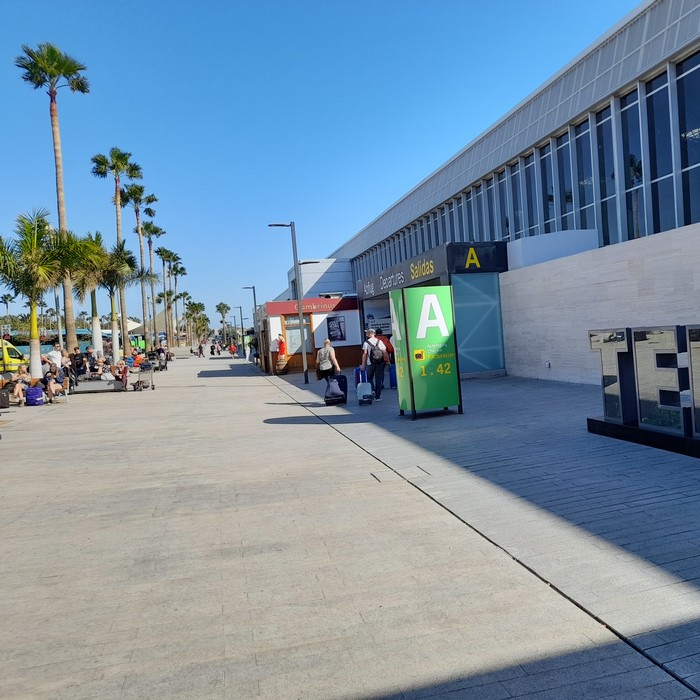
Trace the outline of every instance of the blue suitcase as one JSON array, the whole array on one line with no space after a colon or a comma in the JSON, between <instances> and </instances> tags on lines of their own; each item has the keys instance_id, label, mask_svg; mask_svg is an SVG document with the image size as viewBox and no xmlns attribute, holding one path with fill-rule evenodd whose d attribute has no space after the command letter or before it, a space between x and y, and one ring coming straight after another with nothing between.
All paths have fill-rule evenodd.
<instances>
[{"instance_id":1,"label":"blue suitcase","mask_svg":"<svg viewBox=\"0 0 700 700\"><path fill-rule=\"evenodd\" d=\"M43 389L37 385L33 387L28 387L26 390L25 401L27 406L36 406L44 404L44 396Z\"/></svg>"}]
</instances>

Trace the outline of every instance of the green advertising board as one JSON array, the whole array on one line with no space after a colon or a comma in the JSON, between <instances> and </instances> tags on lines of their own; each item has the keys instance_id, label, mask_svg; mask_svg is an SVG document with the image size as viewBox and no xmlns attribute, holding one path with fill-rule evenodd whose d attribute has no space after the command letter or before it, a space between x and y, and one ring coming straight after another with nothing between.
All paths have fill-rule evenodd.
<instances>
[{"instance_id":1,"label":"green advertising board","mask_svg":"<svg viewBox=\"0 0 700 700\"><path fill-rule=\"evenodd\" d=\"M456 406L462 413L461 391L455 339L452 290L451 286L430 286L390 291L390 304L392 320L392 342L395 352L399 406L401 413L409 409L415 418L417 411L441 409Z\"/></svg>"}]
</instances>

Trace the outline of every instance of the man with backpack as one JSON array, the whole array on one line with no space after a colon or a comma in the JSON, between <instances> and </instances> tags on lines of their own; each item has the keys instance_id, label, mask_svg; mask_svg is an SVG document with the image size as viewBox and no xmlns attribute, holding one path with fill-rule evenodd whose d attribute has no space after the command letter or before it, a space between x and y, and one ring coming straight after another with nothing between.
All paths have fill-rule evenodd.
<instances>
[{"instance_id":1,"label":"man with backpack","mask_svg":"<svg viewBox=\"0 0 700 700\"><path fill-rule=\"evenodd\" d=\"M367 338L362 347L362 356L361 369L367 373L367 381L371 383L375 397L375 401L380 401L384 378L385 369L390 363L390 359L386 347L382 341L377 339L375 333L375 329L367 329Z\"/></svg>"}]
</instances>

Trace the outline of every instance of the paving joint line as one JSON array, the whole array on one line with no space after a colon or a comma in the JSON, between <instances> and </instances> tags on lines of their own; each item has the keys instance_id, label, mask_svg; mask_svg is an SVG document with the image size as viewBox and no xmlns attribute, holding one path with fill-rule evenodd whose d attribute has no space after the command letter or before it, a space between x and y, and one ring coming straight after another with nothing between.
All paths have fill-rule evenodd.
<instances>
[{"instance_id":1,"label":"paving joint line","mask_svg":"<svg viewBox=\"0 0 700 700\"><path fill-rule=\"evenodd\" d=\"M265 379L278 388L303 409L353 444L374 460L393 472L411 486L466 526L490 544L501 551L529 573L545 584L565 600L577 608L655 666L689 690L694 693L696 697L700 697L700 690L650 655L650 654L603 619L549 580L521 559L512 554L507 548L501 545L462 517L393 467L385 462L325 419L311 410L309 406L303 404L283 387L278 386L271 381L271 377L265 375ZM377 477L371 474L376 479Z\"/></svg>"}]
</instances>

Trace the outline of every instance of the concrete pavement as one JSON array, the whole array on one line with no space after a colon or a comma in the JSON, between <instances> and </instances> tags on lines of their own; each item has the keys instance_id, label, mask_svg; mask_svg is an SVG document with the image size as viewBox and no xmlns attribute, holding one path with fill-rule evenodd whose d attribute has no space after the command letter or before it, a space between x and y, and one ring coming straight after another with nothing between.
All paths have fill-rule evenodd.
<instances>
[{"instance_id":1,"label":"concrete pavement","mask_svg":"<svg viewBox=\"0 0 700 700\"><path fill-rule=\"evenodd\" d=\"M325 407L320 399L323 381L304 386L300 376L266 377L242 360L181 358L156 377L156 391L82 395L53 406L14 408L0 415L1 534L0 549L0 696L10 698L554 698L691 698L700 686L700 525L698 460L587 434L585 417L601 412L598 388L506 378L463 382L465 412L411 420L398 415L392 390L372 407Z\"/></svg>"}]
</instances>

